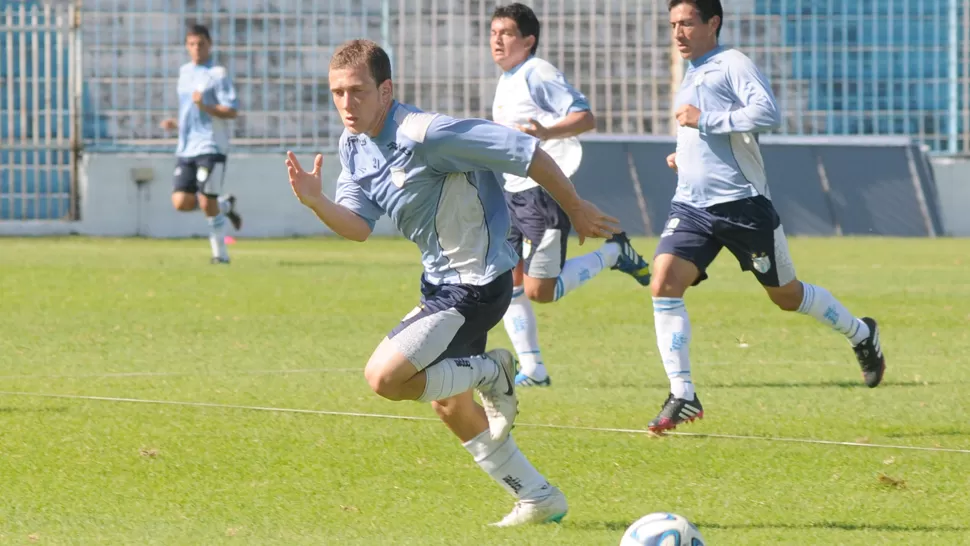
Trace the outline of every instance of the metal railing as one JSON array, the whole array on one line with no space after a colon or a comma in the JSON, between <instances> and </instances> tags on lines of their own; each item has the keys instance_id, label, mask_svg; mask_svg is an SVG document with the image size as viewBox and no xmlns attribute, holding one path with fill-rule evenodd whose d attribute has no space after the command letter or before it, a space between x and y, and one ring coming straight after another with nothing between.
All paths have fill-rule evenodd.
<instances>
[{"instance_id":1,"label":"metal railing","mask_svg":"<svg viewBox=\"0 0 970 546\"><path fill-rule=\"evenodd\" d=\"M78 153L78 90L76 44L77 14L73 4L7 4L0 11L0 167L0 220L68 220L76 218L77 210L76 178Z\"/></svg>"}]
</instances>

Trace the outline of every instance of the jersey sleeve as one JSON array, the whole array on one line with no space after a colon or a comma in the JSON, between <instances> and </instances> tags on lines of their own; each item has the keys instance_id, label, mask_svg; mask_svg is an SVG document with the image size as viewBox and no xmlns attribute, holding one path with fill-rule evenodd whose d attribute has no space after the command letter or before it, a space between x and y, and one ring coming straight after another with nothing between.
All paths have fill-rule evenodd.
<instances>
[{"instance_id":1,"label":"jersey sleeve","mask_svg":"<svg viewBox=\"0 0 970 546\"><path fill-rule=\"evenodd\" d=\"M441 173L466 172L481 170L486 170L526 177L539 141L534 137L487 120L470 118L460 119L438 114L429 126L424 142L425 159L429 166Z\"/></svg>"},{"instance_id":2,"label":"jersey sleeve","mask_svg":"<svg viewBox=\"0 0 970 546\"><path fill-rule=\"evenodd\" d=\"M239 106L238 98L230 77L225 69L222 69L215 83L215 94L219 105L237 110Z\"/></svg>"},{"instance_id":3,"label":"jersey sleeve","mask_svg":"<svg viewBox=\"0 0 970 546\"><path fill-rule=\"evenodd\" d=\"M722 134L742 132L766 131L779 127L781 122L780 111L768 81L755 64L748 57L742 56L731 61L727 67L726 79L731 92L742 106L738 109L727 112L702 112L698 124L699 131L703 134Z\"/></svg>"},{"instance_id":4,"label":"jersey sleeve","mask_svg":"<svg viewBox=\"0 0 970 546\"><path fill-rule=\"evenodd\" d=\"M335 203L349 209L367 222L372 231L376 223L385 212L380 206L367 196L359 184L353 178L341 154L341 161L342 169L336 184Z\"/></svg>"},{"instance_id":5,"label":"jersey sleeve","mask_svg":"<svg viewBox=\"0 0 970 546\"><path fill-rule=\"evenodd\" d=\"M538 106L545 111L553 113L560 117L564 117L570 113L591 110L586 97L566 81L562 73L551 66L544 65L535 68L527 75L526 80L531 96Z\"/></svg>"}]
</instances>

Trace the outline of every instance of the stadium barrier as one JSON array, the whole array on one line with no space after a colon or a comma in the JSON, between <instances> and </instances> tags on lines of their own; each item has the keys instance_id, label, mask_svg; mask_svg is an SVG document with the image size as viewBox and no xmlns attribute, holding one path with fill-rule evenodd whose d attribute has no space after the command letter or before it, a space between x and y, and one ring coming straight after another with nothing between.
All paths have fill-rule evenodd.
<instances>
[{"instance_id":1,"label":"stadium barrier","mask_svg":"<svg viewBox=\"0 0 970 546\"><path fill-rule=\"evenodd\" d=\"M761 139L771 195L791 236L868 235L930 237L944 234L936 185L928 158L910 139L895 137L798 137L766 136ZM80 220L73 222L44 221L0 222L0 235L82 234L100 236L139 236L165 238L207 236L208 228L202 214L183 214L172 209L170 197L175 160L171 154L84 153L79 168ZM655 236L662 231L676 183L675 174L665 166L665 157L676 148L672 137L641 137L594 135L584 138L584 158L574 180L581 193L618 218L631 234ZM228 162L226 189L238 196L245 221L240 237L284 237L328 234L329 230L294 199L286 179L282 153L234 153ZM337 156L327 154L324 163L325 188L331 196L339 168ZM386 217L377 225L377 235L398 234ZM313 161L310 153L300 155L306 165Z\"/></svg>"}]
</instances>

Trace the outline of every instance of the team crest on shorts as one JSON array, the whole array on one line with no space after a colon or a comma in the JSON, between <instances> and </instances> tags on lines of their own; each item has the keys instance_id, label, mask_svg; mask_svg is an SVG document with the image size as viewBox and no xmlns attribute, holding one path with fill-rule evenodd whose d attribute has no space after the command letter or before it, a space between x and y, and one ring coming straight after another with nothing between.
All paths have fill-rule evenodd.
<instances>
[{"instance_id":1,"label":"team crest on shorts","mask_svg":"<svg viewBox=\"0 0 970 546\"><path fill-rule=\"evenodd\" d=\"M767 273L771 268L771 259L764 253L759 254L761 255L755 254L752 255L752 262L754 270L762 274Z\"/></svg>"},{"instance_id":2,"label":"team crest on shorts","mask_svg":"<svg viewBox=\"0 0 970 546\"><path fill-rule=\"evenodd\" d=\"M196 173L196 180L199 182L204 182L208 179L209 173L209 169L204 166L199 166Z\"/></svg>"},{"instance_id":3,"label":"team crest on shorts","mask_svg":"<svg viewBox=\"0 0 970 546\"><path fill-rule=\"evenodd\" d=\"M526 259L531 255L532 251L532 241L526 238L523 238L522 245L522 259Z\"/></svg>"}]
</instances>

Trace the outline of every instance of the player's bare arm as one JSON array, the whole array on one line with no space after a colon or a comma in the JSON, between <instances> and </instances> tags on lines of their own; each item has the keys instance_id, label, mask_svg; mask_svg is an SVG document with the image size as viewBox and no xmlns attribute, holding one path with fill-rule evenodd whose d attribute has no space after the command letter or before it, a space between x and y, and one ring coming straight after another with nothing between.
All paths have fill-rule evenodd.
<instances>
[{"instance_id":1,"label":"player's bare arm","mask_svg":"<svg viewBox=\"0 0 970 546\"><path fill-rule=\"evenodd\" d=\"M569 113L564 119L554 125L546 127L535 119L530 119L528 125L517 125L518 129L543 141L547 140L567 138L580 135L581 134L595 129L596 123L594 115L588 110Z\"/></svg>"},{"instance_id":2,"label":"player's bare arm","mask_svg":"<svg viewBox=\"0 0 970 546\"><path fill-rule=\"evenodd\" d=\"M334 202L330 198L323 194L322 187L321 170L323 159L322 155L317 155L314 161L313 171L308 172L304 170L293 152L288 152L285 162L292 190L301 203L310 208L325 225L339 235L347 239L360 242L365 241L371 233L371 229L368 223L354 212Z\"/></svg>"},{"instance_id":3,"label":"player's bare arm","mask_svg":"<svg viewBox=\"0 0 970 546\"><path fill-rule=\"evenodd\" d=\"M208 105L203 102L203 93L196 91L193 94L193 101L198 108L203 112L213 117L229 120L234 119L239 115L236 109L222 105Z\"/></svg>"},{"instance_id":4,"label":"player's bare arm","mask_svg":"<svg viewBox=\"0 0 970 546\"><path fill-rule=\"evenodd\" d=\"M593 204L582 199L577 193L573 185L550 156L542 150L537 148L527 175L545 189L560 205L570 218L582 244L587 237L602 238L607 238L621 231L618 226L619 222L616 218L605 214Z\"/></svg>"}]
</instances>

